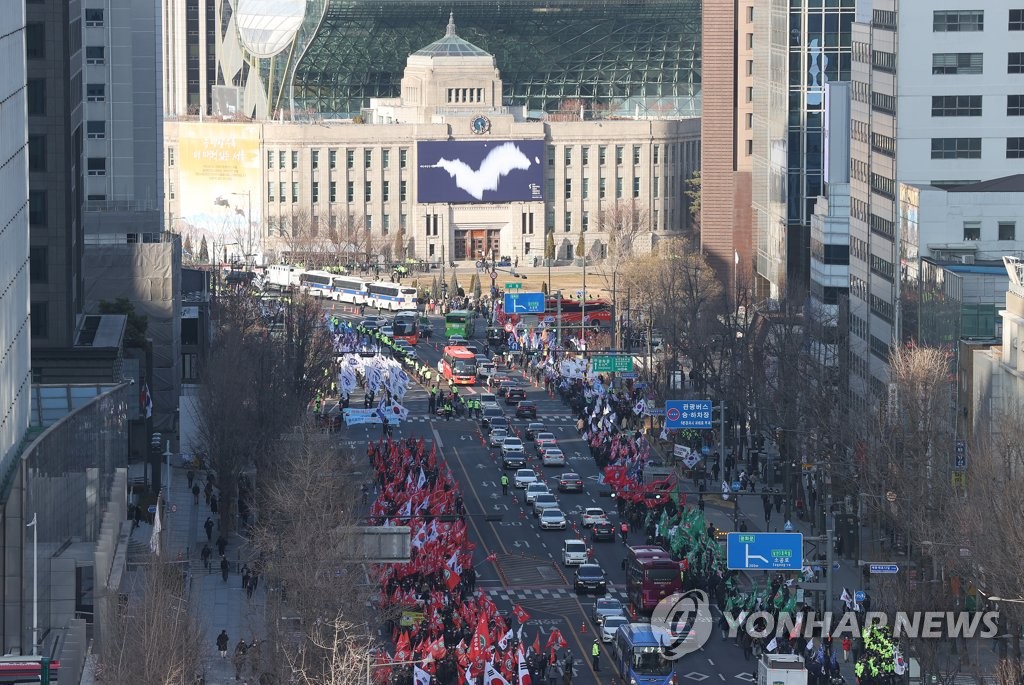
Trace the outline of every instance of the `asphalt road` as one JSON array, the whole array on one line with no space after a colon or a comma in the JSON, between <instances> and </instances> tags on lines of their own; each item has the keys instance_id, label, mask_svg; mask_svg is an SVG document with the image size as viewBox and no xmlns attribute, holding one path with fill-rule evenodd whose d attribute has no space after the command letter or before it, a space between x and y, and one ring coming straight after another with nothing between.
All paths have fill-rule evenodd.
<instances>
[{"instance_id":1,"label":"asphalt road","mask_svg":"<svg viewBox=\"0 0 1024 685\"><path fill-rule=\"evenodd\" d=\"M404 405L411 411L409 419L394 430L395 437L418 436L434 440L459 481L470 521L470 537L478 544L473 557L478 574L478 589L485 589L501 610L507 613L517 603L532 616L524 631L524 639L529 645L540 628L542 645L553 628L561 630L577 660L576 684L621 682L603 644L600 671L593 671L590 655L596 627L589 618L595 599L592 595L577 596L573 589L574 570L561 565L562 541L582 535L581 513L585 507L602 507L617 527L618 521L613 500L597 496L599 472L565 405L556 397L530 384L526 397L538 404L538 419L555 435L568 461L567 467L542 467L532 443L526 443L529 467L541 472L555 493L558 475L568 470L581 474L585 484L583 493L557 493L557 497L570 525L566 531L541 531L523 497L523 491L512 489L503 497L499 481L502 472L498 450L488 449L478 420L427 416L428 392L415 385L406 396ZM744 660L741 650L731 641L723 641L716 629L707 644L698 652L687 655L675 663L679 683L755 681L757 662ZM625 602L625 575L620 566L626 549L621 541L594 543L594 559L604 568L610 583L609 594ZM435 334L433 341L416 346L422 362L436 366L444 342L442 317L431 317ZM354 448L380 437L380 426L343 427L342 440ZM721 527L731 527L730 515L707 508L707 519ZM514 420L514 407L505 407L514 428L522 433L528 421ZM470 394L488 391L482 386L459 389ZM640 533L633 533L631 544L643 544ZM358 319L337 307L336 312L345 318ZM485 515L501 514L501 521L487 520ZM492 563L483 560L493 552L497 559Z\"/></svg>"}]
</instances>

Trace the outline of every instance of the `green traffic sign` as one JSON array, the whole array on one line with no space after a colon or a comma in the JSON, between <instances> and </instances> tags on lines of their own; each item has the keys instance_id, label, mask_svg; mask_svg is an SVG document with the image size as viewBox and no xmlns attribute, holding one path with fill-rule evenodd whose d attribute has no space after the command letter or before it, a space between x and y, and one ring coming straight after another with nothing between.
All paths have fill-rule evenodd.
<instances>
[{"instance_id":1,"label":"green traffic sign","mask_svg":"<svg viewBox=\"0 0 1024 685\"><path fill-rule=\"evenodd\" d=\"M634 368L632 356L618 356L604 355L591 358L591 371L594 373L610 373L614 372L623 373L632 373Z\"/></svg>"},{"instance_id":2,"label":"green traffic sign","mask_svg":"<svg viewBox=\"0 0 1024 685\"><path fill-rule=\"evenodd\" d=\"M522 283L516 282L509 282L505 284L505 290L522 290Z\"/></svg>"}]
</instances>

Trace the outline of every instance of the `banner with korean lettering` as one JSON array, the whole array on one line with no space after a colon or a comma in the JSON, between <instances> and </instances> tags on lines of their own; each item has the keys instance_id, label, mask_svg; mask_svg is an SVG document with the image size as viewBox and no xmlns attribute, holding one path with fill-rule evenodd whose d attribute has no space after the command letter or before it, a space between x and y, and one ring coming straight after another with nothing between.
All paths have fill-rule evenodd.
<instances>
[{"instance_id":1,"label":"banner with korean lettering","mask_svg":"<svg viewBox=\"0 0 1024 685\"><path fill-rule=\"evenodd\" d=\"M173 217L175 224L173 230L191 238L193 249L198 252L202 237L207 238L210 259L221 260L225 251L230 259L259 254L261 250L263 192L263 177L260 149L260 129L258 125L227 122L181 123L177 125L178 139L173 164L168 164L169 175L177 177L175 193L178 215Z\"/></svg>"}]
</instances>

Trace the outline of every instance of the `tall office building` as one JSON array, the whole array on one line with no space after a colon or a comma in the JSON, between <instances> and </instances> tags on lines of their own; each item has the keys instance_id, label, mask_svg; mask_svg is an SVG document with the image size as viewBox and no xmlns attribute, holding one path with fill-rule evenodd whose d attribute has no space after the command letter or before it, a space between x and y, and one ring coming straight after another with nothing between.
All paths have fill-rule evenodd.
<instances>
[{"instance_id":1,"label":"tall office building","mask_svg":"<svg viewBox=\"0 0 1024 685\"><path fill-rule=\"evenodd\" d=\"M850 32L856 5L866 0L837 0L827 3L804 0L761 0L755 7L753 51L764 59L755 60L754 76L752 201L757 242L757 289L762 296L773 299L795 298L802 302L808 291L810 255L810 223L815 203L823 191L824 83L850 80Z\"/></svg>"},{"instance_id":2,"label":"tall office building","mask_svg":"<svg viewBox=\"0 0 1024 685\"><path fill-rule=\"evenodd\" d=\"M81 311L83 287L81 270L83 243L82 207L84 200L81 159L83 140L82 113L86 103L104 107L106 84L84 83L82 76L82 45L83 17L80 3L63 0L30 1L26 4L27 106L29 139L29 180L31 248L32 334L33 367L38 374L68 354L73 342L77 314Z\"/></svg>"},{"instance_id":3,"label":"tall office building","mask_svg":"<svg viewBox=\"0 0 1024 685\"><path fill-rule=\"evenodd\" d=\"M702 9L701 136L703 149L710 151L701 158L701 206L700 229L701 248L726 287L748 287L752 284L753 246L751 197L751 174L753 155L754 0L744 0L740 2L705 2Z\"/></svg>"},{"instance_id":4,"label":"tall office building","mask_svg":"<svg viewBox=\"0 0 1024 685\"><path fill-rule=\"evenodd\" d=\"M210 114L214 87L224 80L218 81L218 47L223 45L222 35L231 35L236 28L230 19L233 13L231 0L161 0L162 25L163 75L162 81L164 114L171 116ZM220 54L228 63L232 61L230 55ZM236 51L235 58L240 58Z\"/></svg>"},{"instance_id":5,"label":"tall office building","mask_svg":"<svg viewBox=\"0 0 1024 685\"><path fill-rule=\"evenodd\" d=\"M0 359L0 411L4 412L0 424L0 472L8 473L9 460L13 459L29 424L31 383L29 306L30 298L29 220L28 158L29 154L26 114L25 30L26 26L24 2L11 2L0 15L0 54L4 55L4 67L0 73L0 189L0 257L0 347L4 352Z\"/></svg>"},{"instance_id":6,"label":"tall office building","mask_svg":"<svg viewBox=\"0 0 1024 685\"><path fill-rule=\"evenodd\" d=\"M930 185L947 188L1024 173L1024 7L1019 0L958 1L937 9L927 3L878 0L859 8L853 30L850 294L850 383L852 408L865 409L887 393L889 346L901 340L900 281L907 263L901 252L901 231L917 221L901 220L900 184ZM998 227L994 217L990 226L979 226L972 217L964 216L962 239L951 243L944 235L942 252L971 259L979 240L995 239ZM912 241L926 251L931 240L923 234ZM1014 240L1005 243L1008 250L1020 249Z\"/></svg>"}]
</instances>

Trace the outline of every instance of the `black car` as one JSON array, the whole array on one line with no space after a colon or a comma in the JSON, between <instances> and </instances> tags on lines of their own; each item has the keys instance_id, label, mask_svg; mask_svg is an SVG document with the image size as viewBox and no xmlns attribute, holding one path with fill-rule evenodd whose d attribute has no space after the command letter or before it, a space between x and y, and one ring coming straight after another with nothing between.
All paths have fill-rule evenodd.
<instances>
[{"instance_id":1,"label":"black car","mask_svg":"<svg viewBox=\"0 0 1024 685\"><path fill-rule=\"evenodd\" d=\"M482 427L489 429L495 427L492 423L496 420L505 420L504 413L500 408L489 407L482 410L482 414L481 423Z\"/></svg>"},{"instance_id":2,"label":"black car","mask_svg":"<svg viewBox=\"0 0 1024 685\"><path fill-rule=\"evenodd\" d=\"M522 468L526 466L527 460L525 452L514 452L503 455L502 464L504 469Z\"/></svg>"},{"instance_id":3,"label":"black car","mask_svg":"<svg viewBox=\"0 0 1024 685\"><path fill-rule=\"evenodd\" d=\"M498 428L506 430L510 434L514 435L511 425L507 417L497 417L490 420L488 427L491 430Z\"/></svg>"},{"instance_id":4,"label":"black car","mask_svg":"<svg viewBox=\"0 0 1024 685\"><path fill-rule=\"evenodd\" d=\"M518 387L508 387L508 388L505 394L505 401L507 405L512 405L518 402L526 399L526 393L524 388Z\"/></svg>"},{"instance_id":5,"label":"black car","mask_svg":"<svg viewBox=\"0 0 1024 685\"><path fill-rule=\"evenodd\" d=\"M594 542L603 541L614 541L615 537L615 530L613 526L609 521L595 523L591 528L592 534L592 539Z\"/></svg>"},{"instance_id":6,"label":"black car","mask_svg":"<svg viewBox=\"0 0 1024 685\"><path fill-rule=\"evenodd\" d=\"M486 335L486 339L489 345L496 347L500 347L506 343L509 335L503 331L503 329L496 327L487 328Z\"/></svg>"},{"instance_id":7,"label":"black car","mask_svg":"<svg viewBox=\"0 0 1024 685\"><path fill-rule=\"evenodd\" d=\"M531 401L524 400L517 403L516 413L516 417L521 419L526 418L537 419L537 407L535 403Z\"/></svg>"},{"instance_id":8,"label":"black car","mask_svg":"<svg viewBox=\"0 0 1024 685\"><path fill-rule=\"evenodd\" d=\"M559 492L568 492L572 491L577 492L583 492L583 481L579 474L572 472L566 472L559 476L557 488Z\"/></svg>"},{"instance_id":9,"label":"black car","mask_svg":"<svg viewBox=\"0 0 1024 685\"><path fill-rule=\"evenodd\" d=\"M583 564L578 567L575 575L574 588L577 594L589 593L602 594L607 594L607 580L603 569L597 564Z\"/></svg>"}]
</instances>

